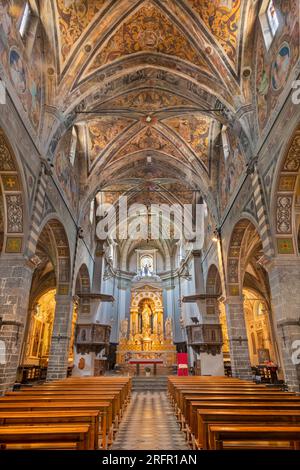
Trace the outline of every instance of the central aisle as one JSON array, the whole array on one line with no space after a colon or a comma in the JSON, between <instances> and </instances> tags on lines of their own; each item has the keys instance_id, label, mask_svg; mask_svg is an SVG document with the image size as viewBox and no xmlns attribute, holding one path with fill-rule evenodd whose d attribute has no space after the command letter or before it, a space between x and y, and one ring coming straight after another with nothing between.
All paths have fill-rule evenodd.
<instances>
[{"instance_id":1,"label":"central aisle","mask_svg":"<svg viewBox=\"0 0 300 470\"><path fill-rule=\"evenodd\" d=\"M132 392L131 401L125 413L115 440L113 445L112 450L188 450L184 435L179 429L176 419L166 394L167 393L163 391Z\"/></svg>"}]
</instances>

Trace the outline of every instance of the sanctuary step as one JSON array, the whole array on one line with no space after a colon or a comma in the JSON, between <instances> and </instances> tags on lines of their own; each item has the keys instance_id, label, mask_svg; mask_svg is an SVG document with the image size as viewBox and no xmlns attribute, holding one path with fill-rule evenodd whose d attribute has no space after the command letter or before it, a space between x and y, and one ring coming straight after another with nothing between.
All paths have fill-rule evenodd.
<instances>
[{"instance_id":1,"label":"sanctuary step","mask_svg":"<svg viewBox=\"0 0 300 470\"><path fill-rule=\"evenodd\" d=\"M151 376L149 377L143 376L139 377L133 377L132 379L132 383L133 391L166 391L167 389L167 377L165 376Z\"/></svg>"}]
</instances>

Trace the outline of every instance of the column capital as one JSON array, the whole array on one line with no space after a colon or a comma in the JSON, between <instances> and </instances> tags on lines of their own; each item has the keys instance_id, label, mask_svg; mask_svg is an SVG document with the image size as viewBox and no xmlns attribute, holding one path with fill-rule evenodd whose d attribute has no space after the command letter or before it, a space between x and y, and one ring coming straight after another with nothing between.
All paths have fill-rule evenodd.
<instances>
[{"instance_id":1,"label":"column capital","mask_svg":"<svg viewBox=\"0 0 300 470\"><path fill-rule=\"evenodd\" d=\"M300 268L300 257L296 255L280 255L275 257L275 256L271 258L266 256L267 255L263 255L258 261L258 265L259 263L269 274L273 271L277 269L283 269L285 268L290 269L290 268L299 266Z\"/></svg>"},{"instance_id":2,"label":"column capital","mask_svg":"<svg viewBox=\"0 0 300 470\"><path fill-rule=\"evenodd\" d=\"M194 251L193 249L191 253L192 255L192 256L196 258L201 257L202 253L202 251L200 250L194 249Z\"/></svg>"}]
</instances>

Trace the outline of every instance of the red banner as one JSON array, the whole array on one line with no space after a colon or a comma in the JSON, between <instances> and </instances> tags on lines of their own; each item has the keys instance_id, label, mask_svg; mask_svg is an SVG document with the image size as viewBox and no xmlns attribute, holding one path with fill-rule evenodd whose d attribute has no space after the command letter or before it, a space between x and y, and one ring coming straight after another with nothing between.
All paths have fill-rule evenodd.
<instances>
[{"instance_id":1,"label":"red banner","mask_svg":"<svg viewBox=\"0 0 300 470\"><path fill-rule=\"evenodd\" d=\"M177 375L180 376L188 376L188 354L186 353L177 353Z\"/></svg>"}]
</instances>

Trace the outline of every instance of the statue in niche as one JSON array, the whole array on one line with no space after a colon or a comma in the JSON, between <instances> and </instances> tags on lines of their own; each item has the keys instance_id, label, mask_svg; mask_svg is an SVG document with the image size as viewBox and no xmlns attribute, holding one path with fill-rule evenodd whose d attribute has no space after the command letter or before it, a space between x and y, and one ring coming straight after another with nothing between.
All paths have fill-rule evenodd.
<instances>
[{"instance_id":1,"label":"statue in niche","mask_svg":"<svg viewBox=\"0 0 300 470\"><path fill-rule=\"evenodd\" d=\"M168 317L166 320L165 325L165 329L166 339L172 339L173 334L172 327L172 321L171 317Z\"/></svg>"},{"instance_id":2,"label":"statue in niche","mask_svg":"<svg viewBox=\"0 0 300 470\"><path fill-rule=\"evenodd\" d=\"M142 315L142 327L143 333L148 333L149 335L149 331L151 334L150 320L151 310L147 304L146 304L143 310Z\"/></svg>"}]
</instances>

